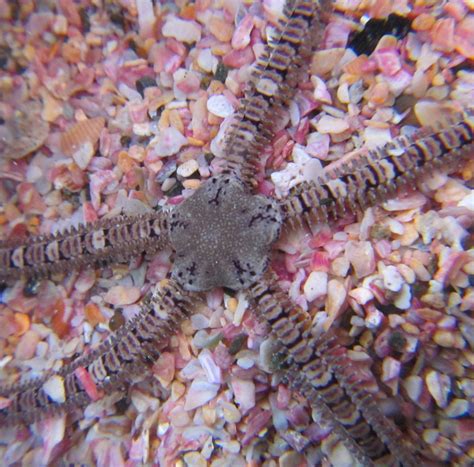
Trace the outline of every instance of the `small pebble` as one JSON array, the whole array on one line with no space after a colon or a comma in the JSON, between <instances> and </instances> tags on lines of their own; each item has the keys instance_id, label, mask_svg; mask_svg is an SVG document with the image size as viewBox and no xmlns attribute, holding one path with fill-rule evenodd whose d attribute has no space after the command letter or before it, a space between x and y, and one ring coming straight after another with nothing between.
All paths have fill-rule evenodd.
<instances>
[{"instance_id":1,"label":"small pebble","mask_svg":"<svg viewBox=\"0 0 474 467\"><path fill-rule=\"evenodd\" d=\"M382 381L387 382L399 376L401 367L401 363L397 360L391 357L385 357L383 361L382 368Z\"/></svg>"},{"instance_id":2,"label":"small pebble","mask_svg":"<svg viewBox=\"0 0 474 467\"><path fill-rule=\"evenodd\" d=\"M191 420L188 414L181 406L176 406L169 414L169 420L172 426L177 427L186 427L191 421Z\"/></svg>"},{"instance_id":3,"label":"small pebble","mask_svg":"<svg viewBox=\"0 0 474 467\"><path fill-rule=\"evenodd\" d=\"M186 178L190 176L199 169L199 166L197 161L193 159L191 159L178 166L177 170L177 174L182 177Z\"/></svg>"},{"instance_id":4,"label":"small pebble","mask_svg":"<svg viewBox=\"0 0 474 467\"><path fill-rule=\"evenodd\" d=\"M429 100L420 100L415 104L414 108L414 112L420 125L425 126L431 126L443 123L447 123L450 115L452 114L447 107L440 102Z\"/></svg>"},{"instance_id":5,"label":"small pebble","mask_svg":"<svg viewBox=\"0 0 474 467\"><path fill-rule=\"evenodd\" d=\"M423 433L423 438L425 442L429 444L433 444L436 443L440 435L439 430L435 429L425 429Z\"/></svg>"}]
</instances>

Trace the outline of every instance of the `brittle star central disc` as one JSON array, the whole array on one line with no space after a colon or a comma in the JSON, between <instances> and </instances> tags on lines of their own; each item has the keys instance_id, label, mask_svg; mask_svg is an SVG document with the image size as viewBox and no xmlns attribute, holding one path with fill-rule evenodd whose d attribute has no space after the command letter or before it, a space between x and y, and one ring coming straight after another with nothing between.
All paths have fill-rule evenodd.
<instances>
[{"instance_id":1,"label":"brittle star central disc","mask_svg":"<svg viewBox=\"0 0 474 467\"><path fill-rule=\"evenodd\" d=\"M235 290L246 288L262 275L268 265L268 255L271 244L278 238L282 219L277 203L273 200L260 195L252 195L245 191L244 185L238 178L230 176L212 177L192 195L174 210L171 216L170 229L171 242L176 252L172 275L186 290L193 291L209 290L215 287L225 287Z\"/></svg>"}]
</instances>

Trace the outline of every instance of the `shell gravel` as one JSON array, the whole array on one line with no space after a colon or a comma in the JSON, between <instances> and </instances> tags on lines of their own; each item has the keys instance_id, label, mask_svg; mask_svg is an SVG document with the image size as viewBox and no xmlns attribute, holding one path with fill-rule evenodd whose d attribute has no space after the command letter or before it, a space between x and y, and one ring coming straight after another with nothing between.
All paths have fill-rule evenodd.
<instances>
[{"instance_id":1,"label":"shell gravel","mask_svg":"<svg viewBox=\"0 0 474 467\"><path fill-rule=\"evenodd\" d=\"M64 0L56 2L0 2L2 22L0 88L2 99L0 110L0 236L7 241L30 234L46 234L124 212L143 212L178 203L208 177L219 172L225 134L250 75L251 66L281 15L284 0L265 0L252 3L230 0L105 2ZM433 175L359 216L348 216L335 225L281 236L272 265L291 300L312 316L315 334L340 326L353 337L351 358L360 360L362 381L369 368L374 380L374 394L408 430L403 431L416 446L424 438L431 462L470 465L474 456L474 427L472 423L473 373L473 289L474 259L470 234L473 222L472 164ZM119 391L102 397L86 372L76 374L93 400L73 425L67 417L49 418L29 427L1 428L0 457L2 464L40 465L58 462L93 465L167 465L254 466L264 458L265 465L353 465L353 458L328 429L314 420L304 399L290 391L270 370L274 347L264 326L258 323L244 292L232 298L220 289L203 296L193 317L185 322L147 374L138 376L132 381L128 406ZM474 74L465 60L474 58L474 6L471 1L447 1L440 7L428 1L339 2L324 35L323 48L313 54L310 73L303 77L258 168L260 192L282 198L298 183L334 173L341 161L353 161L398 135L411 136L418 126L442 122L474 101ZM61 368L72 356L88 352L137 312L140 301L148 289L167 276L172 260L171 251L162 251L145 262L138 260L97 271L84 271L40 282L37 287L19 282L0 294L0 378L3 386ZM383 36L373 54L358 56L347 47L350 34L370 17L384 18L392 12L411 18L413 26L406 37ZM48 397L60 401L65 397L62 376L53 376L43 384ZM10 401L1 396L0 408Z\"/></svg>"}]
</instances>

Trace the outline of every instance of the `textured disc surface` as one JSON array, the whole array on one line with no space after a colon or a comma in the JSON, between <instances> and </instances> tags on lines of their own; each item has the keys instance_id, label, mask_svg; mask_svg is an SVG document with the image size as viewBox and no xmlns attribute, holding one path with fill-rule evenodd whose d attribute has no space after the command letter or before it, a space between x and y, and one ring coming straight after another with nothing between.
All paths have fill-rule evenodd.
<instances>
[{"instance_id":1,"label":"textured disc surface","mask_svg":"<svg viewBox=\"0 0 474 467\"><path fill-rule=\"evenodd\" d=\"M172 275L186 290L193 291L209 290L215 287L225 287L235 290L246 288L262 275L267 266L270 246L278 237L282 219L278 204L273 199L247 193L240 179L229 176L209 179L189 198L176 208L171 215L170 230L171 241L176 253Z\"/></svg>"}]
</instances>

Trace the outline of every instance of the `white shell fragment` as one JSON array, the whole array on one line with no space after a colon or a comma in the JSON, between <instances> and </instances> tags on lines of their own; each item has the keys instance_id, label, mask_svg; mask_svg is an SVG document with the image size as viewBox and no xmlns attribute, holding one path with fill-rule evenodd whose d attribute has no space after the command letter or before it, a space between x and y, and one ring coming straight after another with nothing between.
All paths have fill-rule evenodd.
<instances>
[{"instance_id":1,"label":"white shell fragment","mask_svg":"<svg viewBox=\"0 0 474 467\"><path fill-rule=\"evenodd\" d=\"M395 292L399 292L401 289L404 282L403 278L395 266L389 265L382 271L384 285L386 289Z\"/></svg>"},{"instance_id":2,"label":"white shell fragment","mask_svg":"<svg viewBox=\"0 0 474 467\"><path fill-rule=\"evenodd\" d=\"M162 30L162 34L166 37L172 37L176 39L181 42L184 42L190 44L199 41L201 37L201 26L193 21L189 21L183 20L174 16L170 16L167 20L163 26Z\"/></svg>"},{"instance_id":3,"label":"white shell fragment","mask_svg":"<svg viewBox=\"0 0 474 467\"><path fill-rule=\"evenodd\" d=\"M192 410L205 404L216 396L220 386L219 384L211 383L207 381L197 379L192 382L189 390L186 396L184 408L186 410Z\"/></svg>"},{"instance_id":4,"label":"white shell fragment","mask_svg":"<svg viewBox=\"0 0 474 467\"><path fill-rule=\"evenodd\" d=\"M213 72L218 64L218 59L212 53L211 48L207 48L200 51L197 61L200 68L204 71L209 73Z\"/></svg>"},{"instance_id":5,"label":"white shell fragment","mask_svg":"<svg viewBox=\"0 0 474 467\"><path fill-rule=\"evenodd\" d=\"M410 288L408 284L404 283L394 302L395 306L401 310L405 310L409 308L411 304L411 293Z\"/></svg>"},{"instance_id":6,"label":"white shell fragment","mask_svg":"<svg viewBox=\"0 0 474 467\"><path fill-rule=\"evenodd\" d=\"M170 156L177 153L181 148L181 147L187 143L187 138L174 127L170 127L163 130L158 136L153 139L150 143L153 147L154 152L159 156L164 157Z\"/></svg>"},{"instance_id":7,"label":"white shell fragment","mask_svg":"<svg viewBox=\"0 0 474 467\"><path fill-rule=\"evenodd\" d=\"M54 402L59 403L64 403L66 399L66 396L64 384L64 378L58 375L52 375L43 385L43 390Z\"/></svg>"},{"instance_id":8,"label":"white shell fragment","mask_svg":"<svg viewBox=\"0 0 474 467\"><path fill-rule=\"evenodd\" d=\"M207 104L207 108L209 112L219 117L224 118L228 117L232 114L234 110L232 105L228 99L223 95L213 95L208 99Z\"/></svg>"},{"instance_id":9,"label":"white shell fragment","mask_svg":"<svg viewBox=\"0 0 474 467\"><path fill-rule=\"evenodd\" d=\"M72 157L78 166L82 170L86 169L94 154L94 148L91 142L86 141L83 145L79 146L79 147L72 155Z\"/></svg>"},{"instance_id":10,"label":"white shell fragment","mask_svg":"<svg viewBox=\"0 0 474 467\"><path fill-rule=\"evenodd\" d=\"M187 161L180 165L177 169L177 174L180 176L185 178L190 176L195 172L198 170L199 166L197 161L193 159Z\"/></svg>"},{"instance_id":11,"label":"white shell fragment","mask_svg":"<svg viewBox=\"0 0 474 467\"><path fill-rule=\"evenodd\" d=\"M245 380L239 378L233 377L231 381L231 385L234 392L234 398L236 402L239 406L243 414L255 406L255 385L253 381Z\"/></svg>"},{"instance_id":12,"label":"white shell fragment","mask_svg":"<svg viewBox=\"0 0 474 467\"><path fill-rule=\"evenodd\" d=\"M324 115L319 121L316 125L316 129L321 133L328 133L332 134L333 133L338 134L336 133L341 133L349 129L349 125L347 121L343 119L333 117L328 115Z\"/></svg>"},{"instance_id":13,"label":"white shell fragment","mask_svg":"<svg viewBox=\"0 0 474 467\"><path fill-rule=\"evenodd\" d=\"M305 297L309 302L314 300L322 296L326 295L327 291L328 281L328 273L321 271L314 271L310 273L304 285L303 289Z\"/></svg>"},{"instance_id":14,"label":"white shell fragment","mask_svg":"<svg viewBox=\"0 0 474 467\"><path fill-rule=\"evenodd\" d=\"M437 405L442 408L446 408L448 401L448 396L450 392L450 386L451 384L449 376L433 370L430 370L427 374L425 378L428 390L434 399Z\"/></svg>"}]
</instances>

